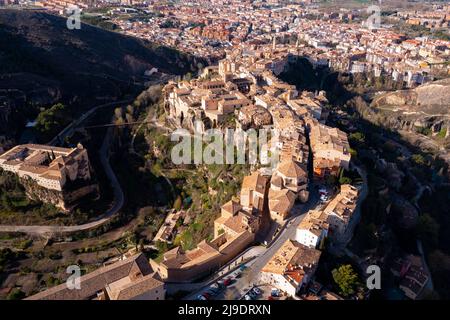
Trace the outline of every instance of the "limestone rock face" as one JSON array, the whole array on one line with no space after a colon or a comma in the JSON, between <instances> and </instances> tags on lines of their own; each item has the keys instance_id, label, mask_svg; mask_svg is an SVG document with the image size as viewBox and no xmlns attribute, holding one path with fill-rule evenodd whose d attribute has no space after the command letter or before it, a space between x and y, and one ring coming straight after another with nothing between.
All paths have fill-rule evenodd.
<instances>
[{"instance_id":1,"label":"limestone rock face","mask_svg":"<svg viewBox=\"0 0 450 320\"><path fill-rule=\"evenodd\" d=\"M355 105L358 112L366 120L377 125L397 131L405 139L413 145L419 148L436 154L450 164L450 153L447 148L450 144L450 78L447 78L422 85L412 89L404 90L381 94L375 97L369 107L364 101L356 101ZM433 139L439 134L440 139Z\"/></svg>"},{"instance_id":2,"label":"limestone rock face","mask_svg":"<svg viewBox=\"0 0 450 320\"><path fill-rule=\"evenodd\" d=\"M435 105L440 106L447 107L447 114L448 112L448 107L450 104L450 78L448 78L418 87L414 89L417 95L416 103L419 105Z\"/></svg>"},{"instance_id":3,"label":"limestone rock face","mask_svg":"<svg viewBox=\"0 0 450 320\"><path fill-rule=\"evenodd\" d=\"M414 112L439 115L449 114L450 98L450 78L447 78L422 85L412 89L404 90L400 90L380 95L373 100L372 107L379 108L389 106L410 113Z\"/></svg>"},{"instance_id":4,"label":"limestone rock face","mask_svg":"<svg viewBox=\"0 0 450 320\"><path fill-rule=\"evenodd\" d=\"M67 212L71 211L76 204L79 199L89 194L98 194L99 190L98 184L86 182L70 190L56 191L58 190L47 189L39 185L33 180L29 178L25 178L20 180L25 189L27 196L31 199L44 202L45 203L50 203L64 211Z\"/></svg>"}]
</instances>

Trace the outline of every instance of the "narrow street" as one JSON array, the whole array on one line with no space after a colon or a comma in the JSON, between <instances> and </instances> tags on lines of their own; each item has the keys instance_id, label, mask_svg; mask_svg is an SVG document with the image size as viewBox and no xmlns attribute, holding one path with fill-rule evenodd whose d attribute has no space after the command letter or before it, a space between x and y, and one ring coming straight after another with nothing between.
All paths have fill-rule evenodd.
<instances>
[{"instance_id":1,"label":"narrow street","mask_svg":"<svg viewBox=\"0 0 450 320\"><path fill-rule=\"evenodd\" d=\"M259 246L259 252L255 253L255 258L244 264L246 265L245 275L235 280L235 282L213 298L217 300L240 299L248 289L250 289L257 280L257 277L264 266L288 239L294 239L297 227L303 219L308 211L320 206L318 194L312 185L310 197L307 203L303 204L297 204L293 209L293 214L287 220L273 239L267 239L268 244L267 247ZM201 287L201 289L188 295L185 299L192 300L202 293L209 285L226 277L241 264L235 264L235 261L249 256L247 251L239 255L220 270L230 270L225 273L219 271L214 275L213 280L205 281L207 285Z\"/></svg>"}]
</instances>

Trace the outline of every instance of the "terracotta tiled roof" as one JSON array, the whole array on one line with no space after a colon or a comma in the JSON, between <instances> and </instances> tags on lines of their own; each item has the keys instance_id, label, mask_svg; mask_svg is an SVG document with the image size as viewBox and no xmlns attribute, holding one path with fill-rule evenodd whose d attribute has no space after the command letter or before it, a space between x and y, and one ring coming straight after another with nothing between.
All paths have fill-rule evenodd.
<instances>
[{"instance_id":1,"label":"terracotta tiled roof","mask_svg":"<svg viewBox=\"0 0 450 320\"><path fill-rule=\"evenodd\" d=\"M231 200L229 201L223 205L222 206L222 210L223 210L233 215L234 214L242 208L239 202L233 201L235 200Z\"/></svg>"},{"instance_id":2,"label":"terracotta tiled roof","mask_svg":"<svg viewBox=\"0 0 450 320\"><path fill-rule=\"evenodd\" d=\"M113 289L116 290L107 290L111 300L129 300L134 298L147 292L163 286L164 284L163 282L155 278L153 274L151 274L140 278L134 281L131 281L119 287Z\"/></svg>"},{"instance_id":3,"label":"terracotta tiled roof","mask_svg":"<svg viewBox=\"0 0 450 320\"><path fill-rule=\"evenodd\" d=\"M288 239L263 268L261 271L284 275L289 271L292 271L299 268L304 270L316 265L320 259L321 251L303 245L294 240Z\"/></svg>"},{"instance_id":4,"label":"terracotta tiled roof","mask_svg":"<svg viewBox=\"0 0 450 320\"><path fill-rule=\"evenodd\" d=\"M287 216L290 210L294 204L296 196L293 192L287 189L278 190L270 189L269 194L269 207L270 211L273 211L283 216Z\"/></svg>"},{"instance_id":5,"label":"terracotta tiled roof","mask_svg":"<svg viewBox=\"0 0 450 320\"><path fill-rule=\"evenodd\" d=\"M287 160L285 161L280 163L277 168L277 171L287 177L295 177L295 178L307 176L307 172L300 166L292 160Z\"/></svg>"},{"instance_id":6,"label":"terracotta tiled roof","mask_svg":"<svg viewBox=\"0 0 450 320\"><path fill-rule=\"evenodd\" d=\"M142 276L146 276L153 272L147 259L144 254L138 254L110 265L98 269L81 277L80 282L80 289L74 290L69 289L65 283L49 289L27 298L29 300L83 300L90 299L96 296L97 293L105 288L109 284L119 280L128 276L133 272L139 271Z\"/></svg>"},{"instance_id":7,"label":"terracotta tiled roof","mask_svg":"<svg viewBox=\"0 0 450 320\"><path fill-rule=\"evenodd\" d=\"M262 194L264 195L267 184L267 178L266 178L261 175L256 171L255 171L249 176L245 176L242 183L242 189L248 189L253 190Z\"/></svg>"}]
</instances>

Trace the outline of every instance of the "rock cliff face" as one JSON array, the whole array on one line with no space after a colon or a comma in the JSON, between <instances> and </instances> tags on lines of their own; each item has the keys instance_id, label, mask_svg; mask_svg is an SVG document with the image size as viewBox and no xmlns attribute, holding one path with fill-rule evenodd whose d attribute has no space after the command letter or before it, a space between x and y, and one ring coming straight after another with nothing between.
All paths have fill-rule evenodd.
<instances>
[{"instance_id":1,"label":"rock cliff face","mask_svg":"<svg viewBox=\"0 0 450 320\"><path fill-rule=\"evenodd\" d=\"M98 194L99 190L97 184L88 182L75 188L72 190L67 190L59 191L55 190L47 189L37 184L34 180L30 179L21 179L21 183L24 187L26 193L29 198L34 200L41 201L45 203L50 203L64 211L69 212L76 205L78 200L83 197L89 194L93 193Z\"/></svg>"},{"instance_id":2,"label":"rock cliff face","mask_svg":"<svg viewBox=\"0 0 450 320\"><path fill-rule=\"evenodd\" d=\"M360 97L353 98L352 102L358 113L366 120L377 125L396 131L401 135L403 139L422 150L435 154L446 161L450 164L450 78L423 85L413 89L397 91L378 95L373 100L370 106Z\"/></svg>"},{"instance_id":3,"label":"rock cliff face","mask_svg":"<svg viewBox=\"0 0 450 320\"><path fill-rule=\"evenodd\" d=\"M427 108L434 106L438 108L434 111L439 111L440 106L450 106L450 78L441 80L436 81L423 85L419 86L413 89L401 90L382 95L373 100L373 105L376 106L391 105L400 107L405 105L410 107L417 106L421 106Z\"/></svg>"},{"instance_id":4,"label":"rock cliff face","mask_svg":"<svg viewBox=\"0 0 450 320\"><path fill-rule=\"evenodd\" d=\"M450 78L423 85L413 89L396 91L375 97L371 104L372 108L383 116L386 125L394 129L400 130L413 131L418 128L422 130L429 130L431 134L436 134L440 132L445 132L447 138L450 133Z\"/></svg>"}]
</instances>

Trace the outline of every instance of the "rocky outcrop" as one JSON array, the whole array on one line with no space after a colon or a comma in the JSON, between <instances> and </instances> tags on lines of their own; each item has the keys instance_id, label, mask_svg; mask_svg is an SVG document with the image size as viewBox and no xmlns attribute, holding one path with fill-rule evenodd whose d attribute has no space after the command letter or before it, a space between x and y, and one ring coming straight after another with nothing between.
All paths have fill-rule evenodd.
<instances>
[{"instance_id":1,"label":"rocky outcrop","mask_svg":"<svg viewBox=\"0 0 450 320\"><path fill-rule=\"evenodd\" d=\"M370 106L360 97L356 97L349 102L363 118L369 122L398 132L402 137L406 141L422 150L432 153L450 163L450 78L423 85L412 89L380 94L374 98Z\"/></svg>"},{"instance_id":2,"label":"rocky outcrop","mask_svg":"<svg viewBox=\"0 0 450 320\"><path fill-rule=\"evenodd\" d=\"M64 211L68 212L72 209L77 205L77 201L83 197L89 194L98 194L99 188L97 184L88 182L81 184L75 188L71 190L67 190L59 191L45 188L39 185L33 180L29 178L22 178L20 181L24 188L27 195L30 199L43 202L52 204L57 207Z\"/></svg>"},{"instance_id":3,"label":"rocky outcrop","mask_svg":"<svg viewBox=\"0 0 450 320\"><path fill-rule=\"evenodd\" d=\"M445 132L448 138L450 130L450 78L422 85L413 89L396 91L379 95L373 99L371 106L377 113L383 123L393 129L411 131L424 130L433 134L437 134L440 132Z\"/></svg>"},{"instance_id":4,"label":"rocky outcrop","mask_svg":"<svg viewBox=\"0 0 450 320\"><path fill-rule=\"evenodd\" d=\"M450 78L439 80L419 86L413 89L401 90L380 95L373 100L372 106L376 107L380 107L388 105L400 108L405 105L411 112L417 111L418 112L425 108L436 107L435 112L440 112L444 114L449 114L448 106L450 105ZM446 106L448 109L442 108Z\"/></svg>"}]
</instances>

